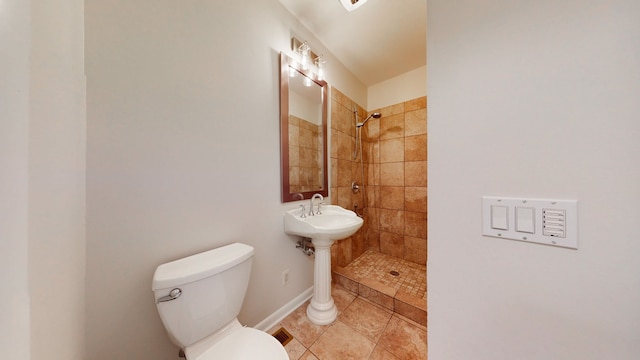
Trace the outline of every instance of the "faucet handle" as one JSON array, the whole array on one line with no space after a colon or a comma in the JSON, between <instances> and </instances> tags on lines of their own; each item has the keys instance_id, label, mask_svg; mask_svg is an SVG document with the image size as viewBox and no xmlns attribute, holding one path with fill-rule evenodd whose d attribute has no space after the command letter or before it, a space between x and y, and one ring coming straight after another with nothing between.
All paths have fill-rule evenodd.
<instances>
[{"instance_id":1,"label":"faucet handle","mask_svg":"<svg viewBox=\"0 0 640 360\"><path fill-rule=\"evenodd\" d=\"M321 211L321 205L325 204L323 203L325 202L322 202L318 203L318 205L316 214L318 215L321 215L322 214Z\"/></svg>"},{"instance_id":2,"label":"faucet handle","mask_svg":"<svg viewBox=\"0 0 640 360\"><path fill-rule=\"evenodd\" d=\"M301 209L301 213L300 217L302 218L306 218L306 209L304 204L302 204L300 205Z\"/></svg>"}]
</instances>

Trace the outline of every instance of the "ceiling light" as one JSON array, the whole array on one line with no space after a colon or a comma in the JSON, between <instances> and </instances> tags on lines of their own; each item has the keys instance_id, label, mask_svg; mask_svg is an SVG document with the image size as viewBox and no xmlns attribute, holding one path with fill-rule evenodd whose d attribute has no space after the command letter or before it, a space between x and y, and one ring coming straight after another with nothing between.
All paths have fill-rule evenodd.
<instances>
[{"instance_id":1,"label":"ceiling light","mask_svg":"<svg viewBox=\"0 0 640 360\"><path fill-rule=\"evenodd\" d=\"M352 11L356 9L365 3L368 0L339 0L340 2L347 11Z\"/></svg>"}]
</instances>

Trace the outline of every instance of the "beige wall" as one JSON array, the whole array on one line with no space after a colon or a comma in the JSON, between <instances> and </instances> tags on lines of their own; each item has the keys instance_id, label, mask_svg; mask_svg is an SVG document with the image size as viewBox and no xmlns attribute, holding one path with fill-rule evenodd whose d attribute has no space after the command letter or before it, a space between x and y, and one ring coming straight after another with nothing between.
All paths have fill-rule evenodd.
<instances>
[{"instance_id":1,"label":"beige wall","mask_svg":"<svg viewBox=\"0 0 640 360\"><path fill-rule=\"evenodd\" d=\"M299 203L280 204L279 85L279 53L289 49L292 36L308 40L312 47L327 58L328 81L350 89L354 97L366 98L366 89L310 34L276 0L181 2L91 0L86 2L87 115L88 119L87 210L87 357L93 360L110 359L175 359L177 352L165 332L156 310L151 289L152 273L160 263L237 241L248 243L256 248L249 289L239 318L244 324L255 325L309 288L313 281L313 261L295 248L296 237L286 235L283 230L283 211L298 207ZM282 271L291 270L288 286L281 286Z\"/></svg>"},{"instance_id":2,"label":"beige wall","mask_svg":"<svg viewBox=\"0 0 640 360\"><path fill-rule=\"evenodd\" d=\"M426 65L382 82L371 86L367 90L367 109L377 109L390 106L410 100L425 96L426 94L426 84L425 80L427 75Z\"/></svg>"},{"instance_id":3,"label":"beige wall","mask_svg":"<svg viewBox=\"0 0 640 360\"><path fill-rule=\"evenodd\" d=\"M640 353L640 244L635 228L640 217L640 124L639 23L640 4L637 0L516 2L495 0L430 0L428 9L429 225L428 299L429 359L636 359ZM579 250L571 250L481 236L481 195L523 196L541 198L578 199Z\"/></svg>"},{"instance_id":4,"label":"beige wall","mask_svg":"<svg viewBox=\"0 0 640 360\"><path fill-rule=\"evenodd\" d=\"M29 3L21 0L4 1L0 16L0 79L0 107L2 111L2 118L0 122L0 200L0 269L0 278L4 293L0 314L0 359L30 359L30 324L28 262L28 162L29 82L30 24Z\"/></svg>"},{"instance_id":5,"label":"beige wall","mask_svg":"<svg viewBox=\"0 0 640 360\"><path fill-rule=\"evenodd\" d=\"M69 0L54 3L31 3L31 46L29 146L29 272L31 303L31 359L84 359L85 221L85 160L86 138L83 18L83 0Z\"/></svg>"},{"instance_id":6,"label":"beige wall","mask_svg":"<svg viewBox=\"0 0 640 360\"><path fill-rule=\"evenodd\" d=\"M53 5L20 1L3 2L2 15L11 32L2 27L5 49L10 58L2 57L2 102L6 121L2 120L1 185L2 252L2 276L8 306L0 314L3 326L1 357L9 359L84 359L84 264L85 256L84 213L85 135L83 52L83 2L70 0Z\"/></svg>"}]
</instances>

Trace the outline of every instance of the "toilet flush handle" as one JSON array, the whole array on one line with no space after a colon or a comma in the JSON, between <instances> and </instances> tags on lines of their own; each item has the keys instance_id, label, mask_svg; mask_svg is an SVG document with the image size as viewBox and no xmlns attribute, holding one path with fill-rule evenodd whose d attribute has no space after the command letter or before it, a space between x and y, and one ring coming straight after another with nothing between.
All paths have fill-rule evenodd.
<instances>
[{"instance_id":1,"label":"toilet flush handle","mask_svg":"<svg viewBox=\"0 0 640 360\"><path fill-rule=\"evenodd\" d=\"M161 297L156 300L156 303L166 302L169 301L174 300L181 296L182 292L181 289L177 288L173 288L168 295Z\"/></svg>"}]
</instances>

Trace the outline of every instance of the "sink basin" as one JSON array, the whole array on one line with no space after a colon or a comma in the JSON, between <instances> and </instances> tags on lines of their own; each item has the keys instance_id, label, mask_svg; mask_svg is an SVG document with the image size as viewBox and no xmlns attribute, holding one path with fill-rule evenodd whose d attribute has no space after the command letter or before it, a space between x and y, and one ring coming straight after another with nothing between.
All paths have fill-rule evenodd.
<instances>
[{"instance_id":1,"label":"sink basin","mask_svg":"<svg viewBox=\"0 0 640 360\"><path fill-rule=\"evenodd\" d=\"M330 248L334 241L346 238L354 234L363 224L363 219L357 216L354 212L335 205L327 205L322 207L321 214L313 216L307 215L302 217L303 209L295 209L285 212L284 225L286 234L301 236L310 238L315 248L314 277L314 286L312 298L307 308L307 316L311 322L317 325L328 325L337 319L338 310L331 295L331 255Z\"/></svg>"},{"instance_id":2,"label":"sink basin","mask_svg":"<svg viewBox=\"0 0 640 360\"><path fill-rule=\"evenodd\" d=\"M338 240L346 238L354 234L363 224L363 219L357 216L354 212L335 205L326 205L321 208L321 215L301 217L302 209L294 209L286 212L284 222L285 232L292 235L296 235L318 240Z\"/></svg>"}]
</instances>

